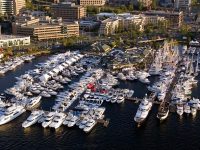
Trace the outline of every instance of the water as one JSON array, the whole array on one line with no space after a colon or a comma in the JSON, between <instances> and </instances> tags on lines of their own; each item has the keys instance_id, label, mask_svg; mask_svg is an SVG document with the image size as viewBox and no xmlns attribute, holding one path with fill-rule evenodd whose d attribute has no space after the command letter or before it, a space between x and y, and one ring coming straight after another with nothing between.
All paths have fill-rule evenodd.
<instances>
[{"instance_id":1,"label":"water","mask_svg":"<svg viewBox=\"0 0 200 150\"><path fill-rule=\"evenodd\" d=\"M70 129L63 126L56 131L51 129L44 129L38 124L34 125L27 129L23 129L21 126L22 122L29 116L30 112L25 112L22 116L7 124L0 127L0 149L3 150L17 149L24 150L36 150L45 149L49 150L60 149L107 149L112 150L117 149L152 150L150 149L159 150L159 149L166 150L180 150L184 149L195 150L199 149L200 145L199 141L200 137L200 118L199 113L194 119L190 116L184 115L181 119L176 113L170 113L168 119L161 123L156 119L157 110L157 106L154 106L149 116L144 124L139 129L133 119L139 105L129 101L122 104L114 104L106 103L103 105L107 107L105 114L106 118L110 118L110 125L106 128L99 124L88 134L85 133L76 127ZM31 63L25 64L19 67L14 72L8 72L5 77L0 77L0 92L2 92L13 85L15 81L15 77L25 73L25 71L35 68L34 65L47 59L47 56L43 56L36 59ZM142 98L147 91L146 87L139 82L122 82L119 87L129 88L135 90L134 96ZM51 99L43 99L41 107L47 109L54 104L53 98ZM193 95L197 97L200 96L199 91L200 89L196 87L193 91ZM153 77L151 80L155 80Z\"/></svg>"}]
</instances>

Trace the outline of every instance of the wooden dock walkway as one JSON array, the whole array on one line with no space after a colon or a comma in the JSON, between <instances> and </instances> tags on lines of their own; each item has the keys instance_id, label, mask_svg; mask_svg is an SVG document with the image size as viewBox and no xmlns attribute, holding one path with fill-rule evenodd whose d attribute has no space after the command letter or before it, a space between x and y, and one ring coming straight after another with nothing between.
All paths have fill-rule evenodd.
<instances>
[{"instance_id":1,"label":"wooden dock walkway","mask_svg":"<svg viewBox=\"0 0 200 150\"><path fill-rule=\"evenodd\" d=\"M156 94L155 93L151 93L148 99L149 99L151 100L148 100L154 104L161 104L161 102L157 101L156 100ZM135 97L125 97L125 100L133 101L133 102L137 103L142 101L144 99L142 99Z\"/></svg>"}]
</instances>

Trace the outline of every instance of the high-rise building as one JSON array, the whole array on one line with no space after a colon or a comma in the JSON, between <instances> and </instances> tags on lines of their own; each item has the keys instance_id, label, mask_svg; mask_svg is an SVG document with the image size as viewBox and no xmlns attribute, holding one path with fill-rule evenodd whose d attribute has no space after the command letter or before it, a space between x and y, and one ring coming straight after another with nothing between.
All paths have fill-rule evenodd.
<instances>
[{"instance_id":1,"label":"high-rise building","mask_svg":"<svg viewBox=\"0 0 200 150\"><path fill-rule=\"evenodd\" d=\"M13 14L13 0L0 0L0 14L4 15L8 15Z\"/></svg>"},{"instance_id":2,"label":"high-rise building","mask_svg":"<svg viewBox=\"0 0 200 150\"><path fill-rule=\"evenodd\" d=\"M25 5L25 0L13 0L14 14L17 15L18 15L23 8L25 8L26 4Z\"/></svg>"},{"instance_id":3,"label":"high-rise building","mask_svg":"<svg viewBox=\"0 0 200 150\"><path fill-rule=\"evenodd\" d=\"M74 4L76 3L72 3L62 2L64 3L53 4L51 5L51 9L54 16L57 17L61 17L66 20L78 20L82 18L86 17L86 8L84 6L76 5Z\"/></svg>"},{"instance_id":4,"label":"high-rise building","mask_svg":"<svg viewBox=\"0 0 200 150\"><path fill-rule=\"evenodd\" d=\"M106 1L107 0L79 0L79 4L85 6L101 6L105 5Z\"/></svg>"}]
</instances>

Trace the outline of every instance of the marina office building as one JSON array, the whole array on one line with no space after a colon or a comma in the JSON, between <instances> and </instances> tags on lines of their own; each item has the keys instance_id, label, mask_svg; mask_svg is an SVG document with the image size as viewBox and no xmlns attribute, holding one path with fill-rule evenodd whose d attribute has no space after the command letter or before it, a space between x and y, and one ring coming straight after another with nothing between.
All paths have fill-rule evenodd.
<instances>
[{"instance_id":1,"label":"marina office building","mask_svg":"<svg viewBox=\"0 0 200 150\"><path fill-rule=\"evenodd\" d=\"M1 35L0 38L0 47L3 48L7 47L20 46L30 45L30 36L21 36L5 35Z\"/></svg>"}]
</instances>

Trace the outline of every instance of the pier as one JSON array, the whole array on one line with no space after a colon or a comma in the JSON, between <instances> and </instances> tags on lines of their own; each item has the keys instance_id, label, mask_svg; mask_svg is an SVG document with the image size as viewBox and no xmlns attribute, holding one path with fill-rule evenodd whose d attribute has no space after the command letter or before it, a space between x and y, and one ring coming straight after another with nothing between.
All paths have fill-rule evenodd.
<instances>
[{"instance_id":1,"label":"pier","mask_svg":"<svg viewBox=\"0 0 200 150\"><path fill-rule=\"evenodd\" d=\"M151 93L149 97L149 102L152 102L154 104L159 104L162 102L156 101L156 93ZM142 99L135 97L125 97L125 100L132 101L136 103L140 102L144 99Z\"/></svg>"}]
</instances>

